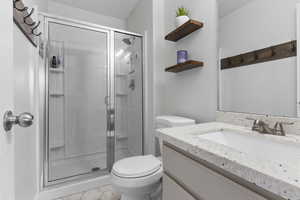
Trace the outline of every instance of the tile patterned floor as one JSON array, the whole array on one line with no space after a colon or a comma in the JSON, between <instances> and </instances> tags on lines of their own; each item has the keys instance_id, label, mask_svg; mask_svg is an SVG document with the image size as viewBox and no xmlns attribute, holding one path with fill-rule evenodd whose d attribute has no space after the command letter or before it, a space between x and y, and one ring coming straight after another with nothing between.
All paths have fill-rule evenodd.
<instances>
[{"instance_id":1,"label":"tile patterned floor","mask_svg":"<svg viewBox=\"0 0 300 200\"><path fill-rule=\"evenodd\" d=\"M104 186L104 187L92 189L92 190L87 191L80 193L75 194L68 196L59 198L54 200L120 200L120 195L114 192L111 186Z\"/></svg>"}]
</instances>

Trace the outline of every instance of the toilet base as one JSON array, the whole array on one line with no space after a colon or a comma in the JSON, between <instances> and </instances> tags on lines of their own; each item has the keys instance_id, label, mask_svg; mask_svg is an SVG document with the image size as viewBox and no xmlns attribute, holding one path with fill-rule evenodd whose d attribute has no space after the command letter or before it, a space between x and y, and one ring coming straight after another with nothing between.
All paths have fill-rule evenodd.
<instances>
[{"instance_id":1,"label":"toilet base","mask_svg":"<svg viewBox=\"0 0 300 200\"><path fill-rule=\"evenodd\" d=\"M140 197L142 196L138 197L130 197L123 195L121 196L121 200L153 200L148 196L150 195L146 196Z\"/></svg>"},{"instance_id":2,"label":"toilet base","mask_svg":"<svg viewBox=\"0 0 300 200\"><path fill-rule=\"evenodd\" d=\"M162 200L162 187L160 183L160 186L151 194L149 194L141 196L130 196L122 195L120 200Z\"/></svg>"}]
</instances>

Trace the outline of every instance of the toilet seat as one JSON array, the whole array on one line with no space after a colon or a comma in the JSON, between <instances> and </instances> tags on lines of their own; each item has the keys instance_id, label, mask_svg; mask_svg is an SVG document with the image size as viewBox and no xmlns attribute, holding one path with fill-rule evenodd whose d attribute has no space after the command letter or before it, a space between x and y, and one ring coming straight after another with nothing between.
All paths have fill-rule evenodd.
<instances>
[{"instance_id":1,"label":"toilet seat","mask_svg":"<svg viewBox=\"0 0 300 200\"><path fill-rule=\"evenodd\" d=\"M149 155L145 156L138 156L126 158L119 161L114 164L112 171L113 174L121 178L139 178L143 177L148 176L158 171L162 166L162 162L158 159L152 155Z\"/></svg>"},{"instance_id":2,"label":"toilet seat","mask_svg":"<svg viewBox=\"0 0 300 200\"><path fill-rule=\"evenodd\" d=\"M157 182L161 179L163 172L162 162L158 159L151 155L148 156L139 156L128 158L126 158L115 163L112 170L112 181L116 186L124 188L139 188L147 186L153 184Z\"/></svg>"}]
</instances>

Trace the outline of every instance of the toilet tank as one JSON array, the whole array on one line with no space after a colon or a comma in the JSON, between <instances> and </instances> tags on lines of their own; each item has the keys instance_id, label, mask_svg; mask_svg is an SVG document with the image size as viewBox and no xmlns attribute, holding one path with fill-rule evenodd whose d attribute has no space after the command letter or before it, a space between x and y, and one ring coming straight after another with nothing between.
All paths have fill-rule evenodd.
<instances>
[{"instance_id":1,"label":"toilet tank","mask_svg":"<svg viewBox=\"0 0 300 200\"><path fill-rule=\"evenodd\" d=\"M195 120L183 117L175 116L157 116L156 119L156 129L165 128L177 127L191 125L195 124Z\"/></svg>"},{"instance_id":2,"label":"toilet tank","mask_svg":"<svg viewBox=\"0 0 300 200\"><path fill-rule=\"evenodd\" d=\"M192 125L196 124L195 120L187 118L176 116L157 116L156 119L156 129L167 128L177 127L184 126ZM155 156L159 157L160 156L161 156L162 145L162 141L160 141L160 139L156 137L155 140Z\"/></svg>"}]
</instances>

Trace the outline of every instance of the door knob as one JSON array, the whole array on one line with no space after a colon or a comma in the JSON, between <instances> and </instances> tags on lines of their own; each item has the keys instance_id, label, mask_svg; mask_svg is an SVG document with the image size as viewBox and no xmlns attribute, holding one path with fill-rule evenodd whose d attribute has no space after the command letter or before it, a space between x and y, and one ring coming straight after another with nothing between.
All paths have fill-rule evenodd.
<instances>
[{"instance_id":1,"label":"door knob","mask_svg":"<svg viewBox=\"0 0 300 200\"><path fill-rule=\"evenodd\" d=\"M21 113L21 114L17 116L13 115L13 112L11 111L7 111L4 115L3 121L3 125L4 129L6 132L11 130L13 126L17 124L22 127L28 127L32 125L33 123L34 116L32 114L28 113Z\"/></svg>"}]
</instances>

